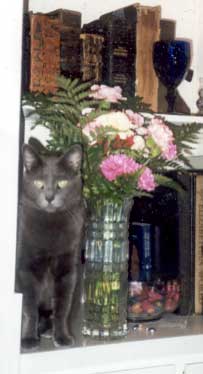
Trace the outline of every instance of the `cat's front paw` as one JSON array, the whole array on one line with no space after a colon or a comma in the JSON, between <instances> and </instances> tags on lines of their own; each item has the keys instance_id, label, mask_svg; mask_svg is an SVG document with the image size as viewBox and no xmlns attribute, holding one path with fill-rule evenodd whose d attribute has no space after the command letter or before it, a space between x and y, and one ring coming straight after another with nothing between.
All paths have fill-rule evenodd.
<instances>
[{"instance_id":1,"label":"cat's front paw","mask_svg":"<svg viewBox=\"0 0 203 374\"><path fill-rule=\"evenodd\" d=\"M39 338L31 337L26 337L21 340L21 345L24 350L34 350L38 349L40 344L40 340Z\"/></svg>"},{"instance_id":2,"label":"cat's front paw","mask_svg":"<svg viewBox=\"0 0 203 374\"><path fill-rule=\"evenodd\" d=\"M54 343L55 347L58 347L69 346L69 347L74 345L74 338L71 336L67 334L55 334L53 338Z\"/></svg>"}]
</instances>

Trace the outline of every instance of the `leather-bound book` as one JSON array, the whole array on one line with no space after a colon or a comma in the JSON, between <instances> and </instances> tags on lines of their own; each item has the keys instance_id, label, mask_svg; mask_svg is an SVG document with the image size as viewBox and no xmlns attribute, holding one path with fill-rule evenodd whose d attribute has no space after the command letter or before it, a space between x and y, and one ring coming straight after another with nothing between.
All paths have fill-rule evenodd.
<instances>
[{"instance_id":1,"label":"leather-bound book","mask_svg":"<svg viewBox=\"0 0 203 374\"><path fill-rule=\"evenodd\" d=\"M103 37L99 35L84 33L80 35L81 43L81 76L83 81L91 81L94 83L101 83L102 79L102 69L103 65L102 56L103 43L104 39Z\"/></svg>"},{"instance_id":2,"label":"leather-bound book","mask_svg":"<svg viewBox=\"0 0 203 374\"><path fill-rule=\"evenodd\" d=\"M60 71L62 75L73 78L76 77L80 77L80 44L81 22L81 13L76 11L69 10L63 9L58 9L52 12L47 13L50 19L56 20L59 22L60 40Z\"/></svg>"},{"instance_id":3,"label":"leather-bound book","mask_svg":"<svg viewBox=\"0 0 203 374\"><path fill-rule=\"evenodd\" d=\"M132 18L135 18L129 23L123 7L122 10L117 11L101 16L98 22L94 22L84 26L83 32L89 33L93 32L104 37L103 59L102 82L111 86L120 85L123 89L123 94L134 95L135 91L135 37L134 26L136 22L136 12L132 11Z\"/></svg>"},{"instance_id":4,"label":"leather-bound book","mask_svg":"<svg viewBox=\"0 0 203 374\"><path fill-rule=\"evenodd\" d=\"M47 15L41 14L36 14L30 13L30 81L29 88L31 92L41 92L46 94L55 92L57 84L56 83L57 76L60 74L60 41L59 22L58 20L50 19Z\"/></svg>"},{"instance_id":5,"label":"leather-bound book","mask_svg":"<svg viewBox=\"0 0 203 374\"><path fill-rule=\"evenodd\" d=\"M158 101L158 81L153 67L152 56L153 43L159 39L160 33L160 6L154 7L142 6L138 4L122 8L101 16L99 19L83 26L83 32L90 33L96 33L104 37L103 62L103 82L109 85L119 85L123 88L124 94L131 95L137 94L142 97L144 102L151 105L151 108L156 112Z\"/></svg>"}]
</instances>

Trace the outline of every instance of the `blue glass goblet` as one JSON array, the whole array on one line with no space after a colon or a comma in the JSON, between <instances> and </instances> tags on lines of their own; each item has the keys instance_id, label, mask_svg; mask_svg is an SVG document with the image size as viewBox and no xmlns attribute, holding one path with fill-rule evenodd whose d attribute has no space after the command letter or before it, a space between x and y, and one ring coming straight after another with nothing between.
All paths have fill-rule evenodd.
<instances>
[{"instance_id":1,"label":"blue glass goblet","mask_svg":"<svg viewBox=\"0 0 203 374\"><path fill-rule=\"evenodd\" d=\"M176 88L181 82L184 78L186 74L189 67L190 61L190 44L188 41L178 40L172 40L168 41L158 41L154 43L153 50L153 63L155 71L158 77L167 89L167 93L166 98L168 105L168 112L174 112L175 101L176 97Z\"/></svg>"}]
</instances>

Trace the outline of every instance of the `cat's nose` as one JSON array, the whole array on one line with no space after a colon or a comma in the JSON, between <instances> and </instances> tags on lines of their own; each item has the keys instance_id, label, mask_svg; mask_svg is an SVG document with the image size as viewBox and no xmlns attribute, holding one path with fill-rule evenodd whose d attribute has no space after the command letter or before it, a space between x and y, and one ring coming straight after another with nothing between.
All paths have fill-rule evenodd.
<instances>
[{"instance_id":1,"label":"cat's nose","mask_svg":"<svg viewBox=\"0 0 203 374\"><path fill-rule=\"evenodd\" d=\"M46 200L50 203L54 200L54 196L53 192L49 191L47 191L45 196Z\"/></svg>"}]
</instances>

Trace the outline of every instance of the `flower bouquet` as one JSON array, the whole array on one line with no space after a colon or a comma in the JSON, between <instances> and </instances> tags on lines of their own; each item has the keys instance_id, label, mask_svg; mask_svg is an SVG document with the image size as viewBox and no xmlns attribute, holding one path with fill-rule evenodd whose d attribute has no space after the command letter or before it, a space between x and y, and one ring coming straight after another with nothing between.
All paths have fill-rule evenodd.
<instances>
[{"instance_id":1,"label":"flower bouquet","mask_svg":"<svg viewBox=\"0 0 203 374\"><path fill-rule=\"evenodd\" d=\"M162 185L178 189L182 189L175 181L168 177L166 171L171 168L180 169L188 164L187 155L190 150L191 144L196 141L198 132L202 126L198 124L185 124L180 127L167 122L161 117L149 113L144 115L139 111L146 109L139 98L123 98L121 87L108 87L104 85L92 85L60 77L58 83L58 90L54 96L32 95L26 98L26 103L32 105L34 109L30 113L38 113L39 119L35 125L42 125L49 129L50 135L47 145L49 151L63 152L73 143L81 143L84 151L83 173L84 189L84 196L90 209L85 254L86 259L84 280L85 284L84 300L85 310L83 334L99 337L117 337L126 335L127 299L128 236L128 221L131 207L135 196L151 195L157 186Z\"/></svg>"},{"instance_id":2,"label":"flower bouquet","mask_svg":"<svg viewBox=\"0 0 203 374\"><path fill-rule=\"evenodd\" d=\"M166 176L166 171L171 168L176 169L183 169L185 165L189 165L187 157L192 144L196 142L198 133L202 127L202 124L195 123L178 126L168 122L162 117L148 113L140 113L147 108L137 97L124 98L120 86L110 87L103 85L92 85L88 83L82 83L77 79L72 80L59 76L58 83L58 89L55 95L28 94L22 103L32 105L29 115L36 113L38 117L34 126L40 125L46 127L50 134L47 144L47 151L64 152L71 144L78 143L82 144L84 152L83 174L84 182L84 195L87 200L98 202L98 198L104 200L122 202L124 199L151 193L158 185L164 185L175 188L179 188L175 182Z\"/></svg>"},{"instance_id":3,"label":"flower bouquet","mask_svg":"<svg viewBox=\"0 0 203 374\"><path fill-rule=\"evenodd\" d=\"M86 166L85 181L86 181L84 193L89 199L102 197L107 200L112 200L121 201L126 198L143 195L152 191L160 184L167 184L172 182L168 179L159 173L164 166L172 165L172 161L176 162L178 155L178 146L176 145L174 133L162 118L154 116L147 118L140 114L129 109L125 110L113 110L107 113L100 115L93 120L81 127L82 134L87 154L88 163ZM98 88L95 94L98 98L98 91L103 89Z\"/></svg>"}]
</instances>

